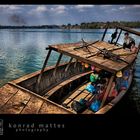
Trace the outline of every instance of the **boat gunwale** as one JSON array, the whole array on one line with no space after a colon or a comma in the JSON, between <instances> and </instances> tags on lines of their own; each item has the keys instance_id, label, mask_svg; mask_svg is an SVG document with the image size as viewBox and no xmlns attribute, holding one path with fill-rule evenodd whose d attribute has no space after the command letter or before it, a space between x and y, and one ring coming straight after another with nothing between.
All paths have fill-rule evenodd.
<instances>
[{"instance_id":1,"label":"boat gunwale","mask_svg":"<svg viewBox=\"0 0 140 140\"><path fill-rule=\"evenodd\" d=\"M34 77L39 76L39 75L41 71L42 70L38 70L38 71L33 72L25 75L16 79L11 81L13 83L18 84L29 79ZM46 67L43 73L47 72L47 71L55 69L55 65L50 66ZM62 63L58 66L64 66L68 64L66 61L65 63ZM71 62L74 63L76 62Z\"/></svg>"}]
</instances>

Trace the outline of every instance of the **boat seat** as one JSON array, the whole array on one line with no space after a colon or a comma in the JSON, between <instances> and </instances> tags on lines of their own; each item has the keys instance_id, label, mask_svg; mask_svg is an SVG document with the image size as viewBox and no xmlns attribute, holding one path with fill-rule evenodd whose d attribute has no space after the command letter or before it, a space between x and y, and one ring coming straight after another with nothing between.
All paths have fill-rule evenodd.
<instances>
[{"instance_id":1,"label":"boat seat","mask_svg":"<svg viewBox=\"0 0 140 140\"><path fill-rule=\"evenodd\" d=\"M71 110L72 110L71 105L73 101L79 101L80 99L84 99L88 101L92 98L94 97L92 93L91 93L86 90L85 91L85 87L89 84L89 82L83 85L74 92L67 98L65 98L67 99L63 101L62 105Z\"/></svg>"},{"instance_id":2,"label":"boat seat","mask_svg":"<svg viewBox=\"0 0 140 140\"><path fill-rule=\"evenodd\" d=\"M65 86L66 85L67 85L76 80L84 76L92 73L92 71L89 71L78 75L76 75L62 82L47 92L44 96L46 98L48 98L54 93L58 90Z\"/></svg>"}]
</instances>

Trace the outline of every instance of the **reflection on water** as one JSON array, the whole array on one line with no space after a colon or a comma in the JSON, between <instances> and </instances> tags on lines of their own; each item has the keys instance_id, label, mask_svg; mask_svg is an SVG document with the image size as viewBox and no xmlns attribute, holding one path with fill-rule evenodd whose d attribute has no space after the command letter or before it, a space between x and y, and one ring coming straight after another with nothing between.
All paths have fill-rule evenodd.
<instances>
[{"instance_id":1,"label":"reflection on water","mask_svg":"<svg viewBox=\"0 0 140 140\"><path fill-rule=\"evenodd\" d=\"M45 49L48 45L52 44L63 43L76 42L81 41L81 38L84 38L84 40L89 41L97 40L101 39L104 30L100 29L86 30L64 30L60 29L56 30L50 29L4 29L0 30L0 87L9 81L10 81L26 74L39 70L42 66L47 53ZM140 55L139 53L138 58L136 64L136 69L134 77L133 86L131 90L132 94L130 94L130 100L134 100L137 107L137 109L140 113L139 103L140 105L140 78L139 74L140 70ZM55 52L53 52L50 59L49 60L49 65L55 64L56 60L57 60L58 54ZM110 39L111 33L115 31L111 29L110 29L105 39L108 41ZM69 60L70 59L64 56L63 57L63 61ZM137 45L140 41L140 40L136 39L136 40ZM118 43L122 42L121 38ZM136 38L135 36L132 37Z\"/></svg>"}]
</instances>

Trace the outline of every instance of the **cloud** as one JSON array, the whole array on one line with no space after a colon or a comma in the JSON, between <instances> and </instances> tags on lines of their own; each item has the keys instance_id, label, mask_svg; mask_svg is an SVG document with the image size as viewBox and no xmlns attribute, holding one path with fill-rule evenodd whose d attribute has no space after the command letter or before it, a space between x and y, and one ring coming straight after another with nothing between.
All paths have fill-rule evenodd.
<instances>
[{"instance_id":1,"label":"cloud","mask_svg":"<svg viewBox=\"0 0 140 140\"><path fill-rule=\"evenodd\" d=\"M140 8L140 5L133 5L130 7L136 8Z\"/></svg>"},{"instance_id":2,"label":"cloud","mask_svg":"<svg viewBox=\"0 0 140 140\"><path fill-rule=\"evenodd\" d=\"M14 5L0 5L0 11L5 13L9 13L10 14L14 12L20 13L22 10L22 6Z\"/></svg>"},{"instance_id":3,"label":"cloud","mask_svg":"<svg viewBox=\"0 0 140 140\"><path fill-rule=\"evenodd\" d=\"M10 10L17 10L21 9L21 6L11 5L0 5L0 8Z\"/></svg>"},{"instance_id":4,"label":"cloud","mask_svg":"<svg viewBox=\"0 0 140 140\"><path fill-rule=\"evenodd\" d=\"M79 11L85 11L85 9L93 8L95 6L93 5L76 5L75 8L76 9Z\"/></svg>"},{"instance_id":5,"label":"cloud","mask_svg":"<svg viewBox=\"0 0 140 140\"><path fill-rule=\"evenodd\" d=\"M8 9L13 10L18 10L23 9L19 6L12 5L8 7L10 8Z\"/></svg>"},{"instance_id":6,"label":"cloud","mask_svg":"<svg viewBox=\"0 0 140 140\"><path fill-rule=\"evenodd\" d=\"M119 7L120 10L123 10L127 8L124 6Z\"/></svg>"},{"instance_id":7,"label":"cloud","mask_svg":"<svg viewBox=\"0 0 140 140\"><path fill-rule=\"evenodd\" d=\"M49 10L52 12L56 13L57 14L61 14L65 12L66 8L64 5L61 5L53 7Z\"/></svg>"},{"instance_id":8,"label":"cloud","mask_svg":"<svg viewBox=\"0 0 140 140\"><path fill-rule=\"evenodd\" d=\"M43 12L47 11L47 7L45 6L39 6L35 9L37 13L38 12Z\"/></svg>"},{"instance_id":9,"label":"cloud","mask_svg":"<svg viewBox=\"0 0 140 140\"><path fill-rule=\"evenodd\" d=\"M37 7L30 10L29 13L31 15L37 14L41 14L47 11L48 11L47 7L43 5L39 6L37 6Z\"/></svg>"},{"instance_id":10,"label":"cloud","mask_svg":"<svg viewBox=\"0 0 140 140\"><path fill-rule=\"evenodd\" d=\"M113 6L111 5L100 5L101 8L107 8Z\"/></svg>"}]
</instances>

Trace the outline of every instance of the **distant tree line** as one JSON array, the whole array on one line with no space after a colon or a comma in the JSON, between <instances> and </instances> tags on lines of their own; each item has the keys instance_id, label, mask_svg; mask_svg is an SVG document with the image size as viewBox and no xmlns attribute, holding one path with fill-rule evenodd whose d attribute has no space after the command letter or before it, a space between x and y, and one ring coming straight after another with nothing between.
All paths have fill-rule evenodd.
<instances>
[{"instance_id":1,"label":"distant tree line","mask_svg":"<svg viewBox=\"0 0 140 140\"><path fill-rule=\"evenodd\" d=\"M18 29L29 28L46 29L101 29L105 28L107 23L109 23L109 28L114 28L116 24L119 25L120 25L132 28L140 28L140 21L119 21L121 22L115 21L111 21L113 22L83 22L79 24L73 24L69 23L65 25L47 25L31 26L6 26L0 25L0 29L9 29L7 28L11 29L9 28L13 29L17 29L18 27Z\"/></svg>"},{"instance_id":2,"label":"distant tree line","mask_svg":"<svg viewBox=\"0 0 140 140\"><path fill-rule=\"evenodd\" d=\"M109 28L114 28L116 24L119 25L120 25L132 28L140 28L140 21L131 22L129 21L130 22L124 21L119 21L121 22L114 21L112 22L84 22L80 24L73 24L75 25L70 24L70 23L66 25L62 25L61 28L68 29L101 29L105 28L107 23L109 23Z\"/></svg>"},{"instance_id":3,"label":"distant tree line","mask_svg":"<svg viewBox=\"0 0 140 140\"><path fill-rule=\"evenodd\" d=\"M25 29L23 28L27 29L25 28L30 29L30 28L33 29L49 29L60 28L60 26L56 25L46 25L32 26L6 26L0 25L0 29Z\"/></svg>"}]
</instances>

